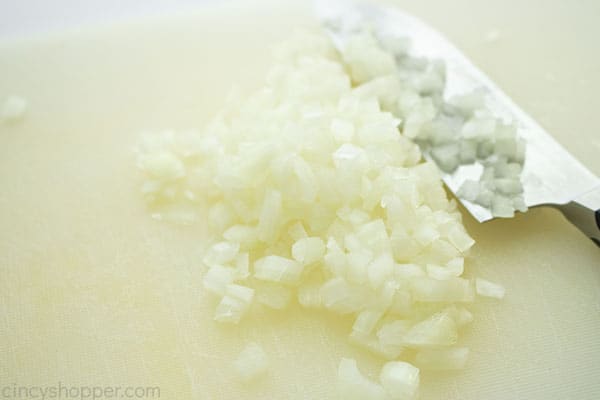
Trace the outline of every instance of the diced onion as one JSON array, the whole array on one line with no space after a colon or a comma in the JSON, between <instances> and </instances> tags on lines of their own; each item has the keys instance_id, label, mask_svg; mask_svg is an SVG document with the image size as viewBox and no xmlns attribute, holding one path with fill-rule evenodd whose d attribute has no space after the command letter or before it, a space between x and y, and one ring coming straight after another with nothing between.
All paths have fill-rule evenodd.
<instances>
[{"instance_id":1,"label":"diced onion","mask_svg":"<svg viewBox=\"0 0 600 400\"><path fill-rule=\"evenodd\" d=\"M485 280L486 279L476 278L475 282L477 294L481 296L494 298L501 299L505 296L505 288L498 284Z\"/></svg>"},{"instance_id":2,"label":"diced onion","mask_svg":"<svg viewBox=\"0 0 600 400\"><path fill-rule=\"evenodd\" d=\"M403 343L411 347L425 347L446 346L455 344L457 340L457 331L456 324L452 318L445 313L441 313L433 315L429 318L414 325L410 329L404 336Z\"/></svg>"},{"instance_id":3,"label":"diced onion","mask_svg":"<svg viewBox=\"0 0 600 400\"><path fill-rule=\"evenodd\" d=\"M338 369L338 390L340 398L350 400L385 400L387 397L386 393L382 386L366 378L359 370L355 360L343 358L340 362Z\"/></svg>"},{"instance_id":4,"label":"diced onion","mask_svg":"<svg viewBox=\"0 0 600 400\"><path fill-rule=\"evenodd\" d=\"M377 336L380 342L385 345L390 345L403 346L406 344L405 337L407 333L413 326L413 322L406 320L398 320L391 322L384 325L377 331Z\"/></svg>"},{"instance_id":5,"label":"diced onion","mask_svg":"<svg viewBox=\"0 0 600 400\"><path fill-rule=\"evenodd\" d=\"M303 308L323 310L355 319L348 341L390 362L382 368L379 384L362 375L354 360L342 359L338 371L340 393L344 399L414 399L418 391L419 369L399 359L416 352L418 363L430 369L437 359L445 370L464 366L466 351L455 346L459 330L473 319L471 312L455 303L471 303L476 295L473 281L463 278L465 257L475 242L464 228L455 201L447 199L437 166L421 159L420 149L410 138L422 143L441 168L450 172L464 162L486 161L481 180L464 182L460 196L490 208L499 216L526 209L520 184L524 148L514 129L480 111L485 99L479 91L459 97L447 103L442 100L445 72L443 64L406 55L406 41L382 40L382 46L370 32L361 32L351 39L340 59L324 36L302 34L277 51L277 61L269 73L265 87L246 100L232 99L232 105L207 126L205 132L169 132L145 136L138 149L138 166L148 177L141 190L153 215L158 219L183 222L206 221L215 238L202 260L208 270L203 279L203 288L221 298L214 315L215 321L235 324L259 307L279 312L296 300ZM264 374L268 364L263 351L253 343L241 353L234 365L243 382ZM500 286L481 280L475 280L478 295L502 297Z\"/></svg>"},{"instance_id":6,"label":"diced onion","mask_svg":"<svg viewBox=\"0 0 600 400\"><path fill-rule=\"evenodd\" d=\"M304 265L309 265L319 260L321 260L325 252L325 245L320 237L305 237L296 241L292 247L292 255L295 260Z\"/></svg>"},{"instance_id":7,"label":"diced onion","mask_svg":"<svg viewBox=\"0 0 600 400\"><path fill-rule=\"evenodd\" d=\"M235 372L241 381L245 383L249 383L263 377L268 372L269 364L268 358L262 347L256 343L249 343L237 357L233 364Z\"/></svg>"},{"instance_id":8,"label":"diced onion","mask_svg":"<svg viewBox=\"0 0 600 400\"><path fill-rule=\"evenodd\" d=\"M380 375L380 381L389 396L390 400L411 400L417 398L420 379L420 372L418 368L408 363L400 361L393 361L385 364L382 369Z\"/></svg>"},{"instance_id":9,"label":"diced onion","mask_svg":"<svg viewBox=\"0 0 600 400\"><path fill-rule=\"evenodd\" d=\"M377 323L383 316L384 312L380 310L366 310L359 313L352 328L353 331L365 335L371 334Z\"/></svg>"},{"instance_id":10,"label":"diced onion","mask_svg":"<svg viewBox=\"0 0 600 400\"><path fill-rule=\"evenodd\" d=\"M210 247L207 251L205 256L203 260L205 264L210 266L215 265L223 265L228 263L232 261L237 255L240 247L239 243L225 242L218 242Z\"/></svg>"},{"instance_id":11,"label":"diced onion","mask_svg":"<svg viewBox=\"0 0 600 400\"><path fill-rule=\"evenodd\" d=\"M24 98L16 96L8 96L3 102L0 107L0 122L15 122L23 118L27 110L28 104Z\"/></svg>"},{"instance_id":12,"label":"diced onion","mask_svg":"<svg viewBox=\"0 0 600 400\"><path fill-rule=\"evenodd\" d=\"M299 304L306 308L320 308L323 304L321 293L321 287L319 283L313 282L307 282L299 286L297 295Z\"/></svg>"},{"instance_id":13,"label":"diced onion","mask_svg":"<svg viewBox=\"0 0 600 400\"><path fill-rule=\"evenodd\" d=\"M362 290L362 288L350 284L342 278L333 278L321 286L320 294L324 307L340 314L347 314L357 312L364 308L368 300L366 291Z\"/></svg>"},{"instance_id":14,"label":"diced onion","mask_svg":"<svg viewBox=\"0 0 600 400\"><path fill-rule=\"evenodd\" d=\"M284 283L290 283L294 284L299 282L300 280L303 268L302 264L294 260L280 256L270 255L255 261L254 266L254 277L261 280Z\"/></svg>"},{"instance_id":15,"label":"diced onion","mask_svg":"<svg viewBox=\"0 0 600 400\"><path fill-rule=\"evenodd\" d=\"M248 310L252 302L254 295L254 290L247 287L235 284L228 284L225 289L225 294L222 298L215 311L214 319L219 322L238 323L242 317Z\"/></svg>"},{"instance_id":16,"label":"diced onion","mask_svg":"<svg viewBox=\"0 0 600 400\"><path fill-rule=\"evenodd\" d=\"M213 265L208 271L205 275L203 281L203 286L208 290L215 294L220 295L225 295L226 287L234 281L236 271L232 268L222 266L218 265Z\"/></svg>"}]
</instances>

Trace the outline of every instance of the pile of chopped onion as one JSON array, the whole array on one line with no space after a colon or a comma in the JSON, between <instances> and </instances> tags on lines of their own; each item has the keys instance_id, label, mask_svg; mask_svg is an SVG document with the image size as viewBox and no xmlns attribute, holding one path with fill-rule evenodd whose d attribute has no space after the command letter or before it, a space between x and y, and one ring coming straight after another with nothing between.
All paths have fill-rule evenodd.
<instances>
[{"instance_id":1,"label":"pile of chopped onion","mask_svg":"<svg viewBox=\"0 0 600 400\"><path fill-rule=\"evenodd\" d=\"M499 297L498 287L480 280L476 288L473 280L463 277L464 257L474 242L464 228L455 201L447 198L436 165L422 160L418 146L411 141L435 115L436 106L430 98L404 86L395 74L393 56L379 48L373 38L366 35L350 46L342 61L325 36L302 33L278 49L276 62L269 72L265 87L244 101L234 98L203 133L187 132L145 136L139 148L138 164L148 177L141 190L157 218L186 223L194 222L208 205L208 222L217 238L205 253L204 288L220 298L214 317L217 322L234 323L251 316L257 305L282 312L295 301L308 310L323 309L355 320L348 340L390 362L383 367L379 384L361 376L354 361L343 359L339 369L340 391L348 398L410 399L416 397L420 369L456 369L464 367L469 350L458 346L459 331L473 319L464 305L473 301L477 293ZM440 64L428 64L423 72L405 71L425 90L438 90L444 83L439 79ZM263 364L244 361L260 358L255 348L241 357L239 371L263 371ZM407 111L401 121L399 112L389 112L394 106Z\"/></svg>"}]
</instances>

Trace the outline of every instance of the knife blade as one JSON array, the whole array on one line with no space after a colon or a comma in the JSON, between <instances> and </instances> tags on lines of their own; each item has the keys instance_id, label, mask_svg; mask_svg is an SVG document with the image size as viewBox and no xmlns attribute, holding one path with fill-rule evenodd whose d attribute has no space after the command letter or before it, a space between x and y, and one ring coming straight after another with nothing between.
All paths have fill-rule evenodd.
<instances>
[{"instance_id":1,"label":"knife blade","mask_svg":"<svg viewBox=\"0 0 600 400\"><path fill-rule=\"evenodd\" d=\"M477 90L483 90L486 94L486 108L494 117L511 121L516 124L518 135L526 141L525 159L520 177L523 188L523 198L528 207L547 205L557 207L577 226L591 238L600 241L600 180L565 149L532 118L528 115L458 49L441 34L417 18L396 8L369 4L355 4L339 1L316 1L316 13L325 30L338 50L342 51L346 39L353 26L366 23L372 28L377 37L389 37L408 38L411 44L409 56L440 60L446 64L446 81L443 95L445 100ZM451 172L442 172L442 178L445 184L476 220L483 223L495 217L489 208L479 205L460 196L459 189L466 180L479 176L484 167L479 160L471 164L460 166ZM424 150L424 157L431 158L428 153Z\"/></svg>"}]
</instances>

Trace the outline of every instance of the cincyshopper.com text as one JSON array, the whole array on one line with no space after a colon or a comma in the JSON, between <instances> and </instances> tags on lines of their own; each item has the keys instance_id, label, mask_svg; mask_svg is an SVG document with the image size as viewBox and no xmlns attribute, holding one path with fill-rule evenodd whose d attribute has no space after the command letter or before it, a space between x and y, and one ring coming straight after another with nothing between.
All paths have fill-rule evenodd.
<instances>
[{"instance_id":1,"label":"cincyshopper.com text","mask_svg":"<svg viewBox=\"0 0 600 400\"><path fill-rule=\"evenodd\" d=\"M31 386L15 384L1 386L0 399L12 399L17 400L26 399L47 400L45 399L86 400L117 399L159 399L161 394L160 387L155 386L71 386L59 382L55 385L42 386L30 385Z\"/></svg>"}]
</instances>

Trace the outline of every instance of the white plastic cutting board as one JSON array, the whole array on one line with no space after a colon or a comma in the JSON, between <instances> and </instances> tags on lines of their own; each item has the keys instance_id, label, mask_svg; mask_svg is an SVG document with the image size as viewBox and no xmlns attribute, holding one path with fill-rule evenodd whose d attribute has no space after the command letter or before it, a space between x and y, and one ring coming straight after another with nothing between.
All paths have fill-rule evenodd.
<instances>
[{"instance_id":1,"label":"white plastic cutting board","mask_svg":"<svg viewBox=\"0 0 600 400\"><path fill-rule=\"evenodd\" d=\"M198 128L222 104L233 81L247 91L260 86L269 62L269 47L297 28L314 26L308 3L228 3L175 19L46 36L37 40L6 41L0 45L0 99L9 94L23 95L31 106L22 124L0 127L0 386L30 385L160 386L162 399L335 399L335 371L341 356L356 357L364 372L375 375L382 362L345 343L351 320L295 310L285 315L266 313L233 329L212 323L214 300L201 289L204 226L174 227L150 219L140 199L132 149L141 130ZM600 399L600 251L553 210L537 209L513 219L479 225L466 217L468 228L478 242L467 264L468 273L503 283L508 289L504 302L483 302L475 308L476 320L461 338L473 351L466 371L449 374L423 374L422 399L504 400L509 399ZM444 32L495 80L593 171L600 175L600 121L598 117L600 85L600 54L598 48L600 5L596 2L498 0L494 1L412 2L397 2ZM231 361L249 340L260 342L272 359L270 377L248 390L232 381Z\"/></svg>"}]
</instances>

